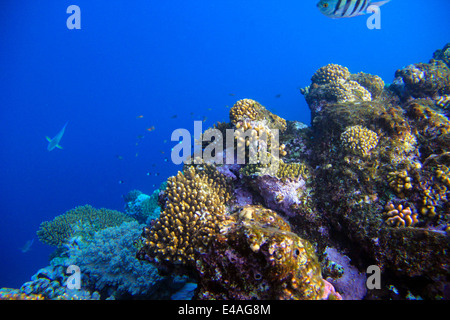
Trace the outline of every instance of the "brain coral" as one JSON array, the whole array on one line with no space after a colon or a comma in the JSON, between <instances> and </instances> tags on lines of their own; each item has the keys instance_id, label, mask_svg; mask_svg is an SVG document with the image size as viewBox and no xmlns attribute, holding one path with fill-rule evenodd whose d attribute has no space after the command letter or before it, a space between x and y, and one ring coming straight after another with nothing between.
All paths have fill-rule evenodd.
<instances>
[{"instance_id":1,"label":"brain coral","mask_svg":"<svg viewBox=\"0 0 450 320\"><path fill-rule=\"evenodd\" d=\"M137 255L141 259L155 260L161 262L166 261L174 264L193 265L196 259L195 255L208 245L214 234L218 233L221 225L226 219L226 209L225 204L230 198L230 194L227 179L211 165L202 165L197 167L191 166L185 166L184 171L168 179L165 195L166 201L164 210L151 228L145 228L142 235L144 245Z\"/></svg>"},{"instance_id":2,"label":"brain coral","mask_svg":"<svg viewBox=\"0 0 450 320\"><path fill-rule=\"evenodd\" d=\"M126 221L131 221L134 219L118 211L103 208L99 209L96 209L89 205L84 206L79 206L62 214L51 221L46 221L42 222L37 233L38 238L44 243L55 246L60 246L72 237L79 235L86 238L91 238L96 231L106 228L119 225Z\"/></svg>"},{"instance_id":3,"label":"brain coral","mask_svg":"<svg viewBox=\"0 0 450 320\"><path fill-rule=\"evenodd\" d=\"M377 146L378 142L378 137L376 133L366 128L359 125L355 125L347 128L341 135L341 142L345 149L349 150L358 155L365 156L369 154L371 150Z\"/></svg>"}]
</instances>

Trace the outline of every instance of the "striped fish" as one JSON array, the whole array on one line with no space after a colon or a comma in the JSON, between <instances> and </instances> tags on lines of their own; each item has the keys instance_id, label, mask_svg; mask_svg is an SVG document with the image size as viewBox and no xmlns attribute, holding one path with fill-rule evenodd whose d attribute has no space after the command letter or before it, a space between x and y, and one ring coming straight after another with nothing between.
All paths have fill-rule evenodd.
<instances>
[{"instance_id":1,"label":"striped fish","mask_svg":"<svg viewBox=\"0 0 450 320\"><path fill-rule=\"evenodd\" d=\"M379 7L384 4L390 1L390 0L374 2L370 0L321 0L317 5L321 13L331 18L346 18L353 17L366 14L368 6L374 5Z\"/></svg>"}]
</instances>

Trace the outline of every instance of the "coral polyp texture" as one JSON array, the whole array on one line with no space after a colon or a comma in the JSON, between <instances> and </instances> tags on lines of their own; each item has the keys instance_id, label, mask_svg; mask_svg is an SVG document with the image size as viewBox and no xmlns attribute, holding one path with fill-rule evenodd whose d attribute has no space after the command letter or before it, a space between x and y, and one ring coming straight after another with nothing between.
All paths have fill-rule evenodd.
<instances>
[{"instance_id":1,"label":"coral polyp texture","mask_svg":"<svg viewBox=\"0 0 450 320\"><path fill-rule=\"evenodd\" d=\"M400 203L397 207L393 205L395 204L389 203L391 204L386 205L385 209L386 211L382 214L386 217L386 222L389 226L396 227L408 227L413 226L418 223L418 214L412 212L410 207L404 207Z\"/></svg>"},{"instance_id":2,"label":"coral polyp texture","mask_svg":"<svg viewBox=\"0 0 450 320\"><path fill-rule=\"evenodd\" d=\"M321 277L321 268L312 245L291 231L289 224L273 211L260 206L245 206L232 215L234 219L226 226L221 234L205 254L201 255L201 259L198 265L198 270L201 276L199 287L198 297L204 299L334 299L341 299L340 295L327 291L327 282Z\"/></svg>"},{"instance_id":3,"label":"coral polyp texture","mask_svg":"<svg viewBox=\"0 0 450 320\"><path fill-rule=\"evenodd\" d=\"M42 222L37 233L39 240L47 244L55 246L61 246L72 237L79 236L86 238L91 238L98 231L108 227L117 226L126 221L132 221L132 218L121 212L103 208L97 209L89 205L79 206L56 217L51 221L46 221Z\"/></svg>"}]
</instances>

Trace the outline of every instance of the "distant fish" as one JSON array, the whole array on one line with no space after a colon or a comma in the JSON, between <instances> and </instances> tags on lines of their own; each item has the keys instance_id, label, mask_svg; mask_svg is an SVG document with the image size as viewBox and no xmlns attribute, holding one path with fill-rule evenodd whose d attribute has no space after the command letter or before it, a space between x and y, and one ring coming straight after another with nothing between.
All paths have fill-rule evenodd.
<instances>
[{"instance_id":1,"label":"distant fish","mask_svg":"<svg viewBox=\"0 0 450 320\"><path fill-rule=\"evenodd\" d=\"M175 115L171 116L171 119L176 119L177 117L176 113Z\"/></svg>"},{"instance_id":2,"label":"distant fish","mask_svg":"<svg viewBox=\"0 0 450 320\"><path fill-rule=\"evenodd\" d=\"M66 125L67 127L68 122L66 122L66 124L64 126L56 136L52 139L50 139L47 135L46 138L49 143L47 149L48 151L52 151L55 148L63 149L62 148L59 144L60 141L65 131Z\"/></svg>"},{"instance_id":3,"label":"distant fish","mask_svg":"<svg viewBox=\"0 0 450 320\"><path fill-rule=\"evenodd\" d=\"M229 93L229 96L235 96L235 94L233 93Z\"/></svg>"},{"instance_id":4,"label":"distant fish","mask_svg":"<svg viewBox=\"0 0 450 320\"><path fill-rule=\"evenodd\" d=\"M277 94L276 93L275 98L280 98L281 96L281 94Z\"/></svg>"},{"instance_id":5,"label":"distant fish","mask_svg":"<svg viewBox=\"0 0 450 320\"><path fill-rule=\"evenodd\" d=\"M146 130L150 132L156 129L154 128L156 127L152 126L146 129Z\"/></svg>"},{"instance_id":6,"label":"distant fish","mask_svg":"<svg viewBox=\"0 0 450 320\"><path fill-rule=\"evenodd\" d=\"M116 158L120 160L121 160L125 159L120 155L116 155Z\"/></svg>"},{"instance_id":7,"label":"distant fish","mask_svg":"<svg viewBox=\"0 0 450 320\"><path fill-rule=\"evenodd\" d=\"M117 183L122 184L125 182L123 180L118 180L120 181Z\"/></svg>"},{"instance_id":8,"label":"distant fish","mask_svg":"<svg viewBox=\"0 0 450 320\"><path fill-rule=\"evenodd\" d=\"M138 139L142 139L146 136L142 135L138 135L137 137Z\"/></svg>"},{"instance_id":9,"label":"distant fish","mask_svg":"<svg viewBox=\"0 0 450 320\"><path fill-rule=\"evenodd\" d=\"M141 119L145 116L142 115L140 115L135 118L137 119Z\"/></svg>"},{"instance_id":10,"label":"distant fish","mask_svg":"<svg viewBox=\"0 0 450 320\"><path fill-rule=\"evenodd\" d=\"M321 13L328 17L335 19L336 18L348 18L366 14L369 6L373 5L379 7L386 3L390 1L390 0L374 2L370 0L321 0L317 5Z\"/></svg>"},{"instance_id":11,"label":"distant fish","mask_svg":"<svg viewBox=\"0 0 450 320\"><path fill-rule=\"evenodd\" d=\"M20 248L21 252L25 253L31 250L32 245L34 241L34 237L32 240L25 241L27 242Z\"/></svg>"}]
</instances>

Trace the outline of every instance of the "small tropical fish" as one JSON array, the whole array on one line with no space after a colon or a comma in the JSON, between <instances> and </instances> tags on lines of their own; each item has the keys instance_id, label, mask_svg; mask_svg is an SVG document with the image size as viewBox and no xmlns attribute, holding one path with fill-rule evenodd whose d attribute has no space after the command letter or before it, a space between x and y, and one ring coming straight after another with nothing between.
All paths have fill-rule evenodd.
<instances>
[{"instance_id":1,"label":"small tropical fish","mask_svg":"<svg viewBox=\"0 0 450 320\"><path fill-rule=\"evenodd\" d=\"M47 136L46 137L46 138L49 143L47 149L49 151L51 151L56 148L62 149L62 148L59 144L60 141L65 131L66 125L67 127L68 122L66 122L66 123L62 129L60 131L55 137L51 139Z\"/></svg>"},{"instance_id":2,"label":"small tropical fish","mask_svg":"<svg viewBox=\"0 0 450 320\"><path fill-rule=\"evenodd\" d=\"M171 115L171 119L176 119L177 117L177 115L173 115L172 117Z\"/></svg>"},{"instance_id":3,"label":"small tropical fish","mask_svg":"<svg viewBox=\"0 0 450 320\"><path fill-rule=\"evenodd\" d=\"M122 184L125 182L123 180L118 180L120 181L117 183Z\"/></svg>"},{"instance_id":4,"label":"small tropical fish","mask_svg":"<svg viewBox=\"0 0 450 320\"><path fill-rule=\"evenodd\" d=\"M144 135L138 135L137 138L139 139L143 139L144 137Z\"/></svg>"},{"instance_id":5,"label":"small tropical fish","mask_svg":"<svg viewBox=\"0 0 450 320\"><path fill-rule=\"evenodd\" d=\"M390 1L390 0L374 2L370 0L321 0L317 5L321 13L328 17L333 18L346 18L353 17L366 14L369 6L374 5L379 7L386 3Z\"/></svg>"},{"instance_id":6,"label":"small tropical fish","mask_svg":"<svg viewBox=\"0 0 450 320\"><path fill-rule=\"evenodd\" d=\"M156 127L152 126L146 129L146 130L150 132L156 129L154 128Z\"/></svg>"},{"instance_id":7,"label":"small tropical fish","mask_svg":"<svg viewBox=\"0 0 450 320\"><path fill-rule=\"evenodd\" d=\"M137 119L141 119L145 116L142 115L140 115L135 118Z\"/></svg>"},{"instance_id":8,"label":"small tropical fish","mask_svg":"<svg viewBox=\"0 0 450 320\"><path fill-rule=\"evenodd\" d=\"M281 96L281 94L277 94L276 93L275 98L280 98Z\"/></svg>"},{"instance_id":9,"label":"small tropical fish","mask_svg":"<svg viewBox=\"0 0 450 320\"><path fill-rule=\"evenodd\" d=\"M120 155L116 155L116 158L119 160L123 160L124 158Z\"/></svg>"},{"instance_id":10,"label":"small tropical fish","mask_svg":"<svg viewBox=\"0 0 450 320\"><path fill-rule=\"evenodd\" d=\"M32 240L25 241L27 242L20 248L21 252L25 253L31 250L31 247L34 241L34 237Z\"/></svg>"},{"instance_id":11,"label":"small tropical fish","mask_svg":"<svg viewBox=\"0 0 450 320\"><path fill-rule=\"evenodd\" d=\"M235 96L235 94L233 93L229 93L229 96Z\"/></svg>"}]
</instances>

